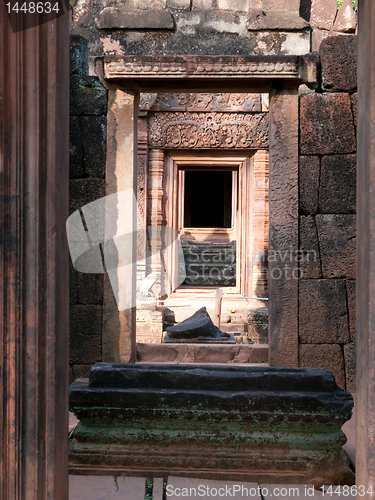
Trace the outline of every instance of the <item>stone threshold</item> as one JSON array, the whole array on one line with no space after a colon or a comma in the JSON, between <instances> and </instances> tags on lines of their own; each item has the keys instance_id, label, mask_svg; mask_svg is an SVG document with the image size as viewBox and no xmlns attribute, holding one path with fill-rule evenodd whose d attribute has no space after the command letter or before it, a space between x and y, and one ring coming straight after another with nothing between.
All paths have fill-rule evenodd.
<instances>
[{"instance_id":1,"label":"stone threshold","mask_svg":"<svg viewBox=\"0 0 375 500\"><path fill-rule=\"evenodd\" d=\"M265 366L268 361L268 344L220 344L222 345L189 343L183 344L175 344L137 343L137 363L199 363L222 364L252 364Z\"/></svg>"}]
</instances>

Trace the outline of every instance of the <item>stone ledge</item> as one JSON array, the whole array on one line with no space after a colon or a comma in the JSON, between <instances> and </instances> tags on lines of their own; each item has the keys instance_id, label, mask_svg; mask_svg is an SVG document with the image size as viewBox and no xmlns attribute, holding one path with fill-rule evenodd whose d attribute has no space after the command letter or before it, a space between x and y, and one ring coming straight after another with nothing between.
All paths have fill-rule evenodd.
<instances>
[{"instance_id":1,"label":"stone ledge","mask_svg":"<svg viewBox=\"0 0 375 500\"><path fill-rule=\"evenodd\" d=\"M118 29L135 30L144 29L167 30L174 30L175 26L173 17L168 11L162 10L136 10L130 11L122 6L117 7L107 7L100 12L99 16L96 20L97 29Z\"/></svg>"},{"instance_id":2,"label":"stone ledge","mask_svg":"<svg viewBox=\"0 0 375 500\"><path fill-rule=\"evenodd\" d=\"M251 31L277 30L278 31L300 31L309 28L309 23L299 16L298 12L281 10L279 11L275 11L253 10L249 15L247 25L247 29Z\"/></svg>"},{"instance_id":3,"label":"stone ledge","mask_svg":"<svg viewBox=\"0 0 375 500\"><path fill-rule=\"evenodd\" d=\"M338 388L331 373L314 369L186 365L153 365L97 363L91 370L89 379L79 379L70 387L70 406L80 422L75 430L70 449L70 468L73 473L132 475L151 474L158 478L167 474L204 478L271 482L311 483L317 486L324 484L353 484L354 476L347 457L341 448L346 439L341 430L343 423L350 418L353 401L350 394Z\"/></svg>"}]
</instances>

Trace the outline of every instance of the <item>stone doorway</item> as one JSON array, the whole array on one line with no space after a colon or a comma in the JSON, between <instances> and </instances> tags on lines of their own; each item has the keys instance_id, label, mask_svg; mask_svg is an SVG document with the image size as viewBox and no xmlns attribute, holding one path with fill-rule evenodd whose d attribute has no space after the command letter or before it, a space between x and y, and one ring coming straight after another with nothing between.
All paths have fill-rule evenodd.
<instances>
[{"instance_id":1,"label":"stone doorway","mask_svg":"<svg viewBox=\"0 0 375 500\"><path fill-rule=\"evenodd\" d=\"M218 58L205 56L151 57L104 57L103 78L109 89L107 168L106 196L131 185L135 186L137 171L134 153L137 149L137 140L143 144L138 153L150 158L149 170L152 174L143 186L143 193L153 190L159 193L153 201L151 219L155 225L162 224L162 179L165 151L186 149L189 145L201 151L207 148L207 136L201 132L207 121L195 123L194 143L187 141L182 128L176 134L171 133L175 128L164 114L153 113L156 133L148 138L147 122L145 127L136 127L137 97L140 89L146 92L154 92L166 87L171 92L269 92L270 98L269 152L270 156L270 208L269 250L275 256L296 252L298 247L298 87L302 82L314 83L316 79L316 56L253 56L237 58L231 56ZM288 280L282 272L278 279L271 279L269 283L270 303L270 362L272 366L298 366L298 280ZM103 361L136 361L136 348L135 308L128 312L116 312L113 298L107 294L105 282L104 294L103 349ZM136 271L135 266L131 274L133 278L125 282L123 293L131 297L136 296L135 283ZM270 266L270 277L275 267L283 272L283 262L274 259ZM135 211L133 207L127 218L128 227L134 227ZM114 146L121 143L124 131L130 136L119 152ZM174 123L181 120L180 112L172 112ZM128 175L121 172L126 161ZM247 144L242 144L241 148L252 148ZM125 221L125 214L121 214L121 221Z\"/></svg>"},{"instance_id":2,"label":"stone doorway","mask_svg":"<svg viewBox=\"0 0 375 500\"><path fill-rule=\"evenodd\" d=\"M183 303L182 309L175 310L175 320L179 322L192 314L204 304L212 309L215 289L219 287L224 289L223 323L230 321L237 314L241 342L247 341L247 311L267 306L267 301L249 303L248 297L267 298L268 203L268 94L231 93L225 94L193 93L160 94L141 94L138 143L138 207L142 217L141 224L172 228L178 233L178 240L164 251L159 259L152 258L139 264L137 272L138 286L146 276L158 275L151 291L158 300L156 309L149 311L137 308L137 343L160 343L164 325L171 319L163 312L175 302ZM138 242L138 254L147 253L147 244L158 251L164 244L157 240L147 243L147 237ZM183 282L177 280L180 265L178 247L183 251L186 276Z\"/></svg>"}]
</instances>

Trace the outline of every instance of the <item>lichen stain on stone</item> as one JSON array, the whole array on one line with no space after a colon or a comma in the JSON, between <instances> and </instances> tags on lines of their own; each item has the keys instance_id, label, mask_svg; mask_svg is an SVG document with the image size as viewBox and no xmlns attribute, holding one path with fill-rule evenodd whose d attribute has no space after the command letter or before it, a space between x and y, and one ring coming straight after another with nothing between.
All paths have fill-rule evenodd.
<instances>
[{"instance_id":1,"label":"lichen stain on stone","mask_svg":"<svg viewBox=\"0 0 375 500\"><path fill-rule=\"evenodd\" d=\"M107 38L100 38L101 43L102 41L103 47L103 51L105 55L125 55L125 51L118 40L114 40L110 37L105 37Z\"/></svg>"},{"instance_id":2,"label":"lichen stain on stone","mask_svg":"<svg viewBox=\"0 0 375 500\"><path fill-rule=\"evenodd\" d=\"M283 33L268 33L260 36L258 41L254 49L254 53L259 54L268 55L272 55L280 52L282 44L285 42L287 36Z\"/></svg>"}]
</instances>

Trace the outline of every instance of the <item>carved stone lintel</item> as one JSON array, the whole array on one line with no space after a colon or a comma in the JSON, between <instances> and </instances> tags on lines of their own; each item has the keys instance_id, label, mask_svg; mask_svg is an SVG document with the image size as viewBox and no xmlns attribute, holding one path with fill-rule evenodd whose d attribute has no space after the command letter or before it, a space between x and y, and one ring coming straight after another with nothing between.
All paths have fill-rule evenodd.
<instances>
[{"instance_id":1,"label":"carved stone lintel","mask_svg":"<svg viewBox=\"0 0 375 500\"><path fill-rule=\"evenodd\" d=\"M262 112L261 98L261 94L247 93L170 93L148 94L140 94L145 96L144 100L141 104L141 109L155 111L196 111L209 112L216 111L239 112ZM147 96L155 96L154 100Z\"/></svg>"},{"instance_id":2,"label":"carved stone lintel","mask_svg":"<svg viewBox=\"0 0 375 500\"><path fill-rule=\"evenodd\" d=\"M205 78L216 78L224 76L240 78L249 77L264 79L281 77L296 79L300 78L300 68L303 56L250 56L246 57L224 56L124 56L120 57L106 57L104 61L105 79L130 78L142 79L153 78L188 78L192 79Z\"/></svg>"},{"instance_id":3,"label":"carved stone lintel","mask_svg":"<svg viewBox=\"0 0 375 500\"><path fill-rule=\"evenodd\" d=\"M268 148L268 114L264 113L251 114L247 113L222 113L158 112L149 114L149 146L159 148Z\"/></svg>"}]
</instances>

